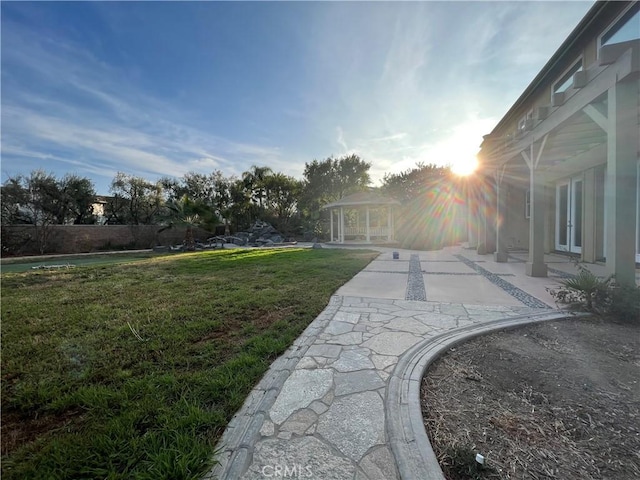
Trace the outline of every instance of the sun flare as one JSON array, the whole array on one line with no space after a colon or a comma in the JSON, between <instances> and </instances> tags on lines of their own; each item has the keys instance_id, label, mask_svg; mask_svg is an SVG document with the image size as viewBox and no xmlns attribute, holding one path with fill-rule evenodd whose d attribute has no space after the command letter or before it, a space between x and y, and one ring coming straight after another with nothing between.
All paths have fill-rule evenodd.
<instances>
[{"instance_id":1,"label":"sun flare","mask_svg":"<svg viewBox=\"0 0 640 480\"><path fill-rule=\"evenodd\" d=\"M451 165L451 171L455 174L461 176L467 176L471 174L476 170L478 166L478 162L476 158L472 157L458 160Z\"/></svg>"}]
</instances>

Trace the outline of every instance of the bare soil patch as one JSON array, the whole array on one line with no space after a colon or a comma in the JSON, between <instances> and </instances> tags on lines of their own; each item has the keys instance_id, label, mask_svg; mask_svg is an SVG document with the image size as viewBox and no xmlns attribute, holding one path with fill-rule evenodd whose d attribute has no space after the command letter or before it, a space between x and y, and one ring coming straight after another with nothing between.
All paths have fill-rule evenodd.
<instances>
[{"instance_id":1,"label":"bare soil patch","mask_svg":"<svg viewBox=\"0 0 640 480\"><path fill-rule=\"evenodd\" d=\"M80 409L72 409L56 415L48 415L34 418L25 416L14 412L7 414L3 412L1 429L2 433L2 443L0 448L2 455L6 455L14 451L20 446L36 440L40 437L63 429L69 425L74 421L81 421L82 413Z\"/></svg>"},{"instance_id":2,"label":"bare soil patch","mask_svg":"<svg viewBox=\"0 0 640 480\"><path fill-rule=\"evenodd\" d=\"M628 480L640 478L640 328L601 319L588 318L548 322L480 337L452 349L430 367L423 380L421 393L424 422L432 444L447 478L453 480L473 478L510 479L559 479L574 480L605 479ZM479 469L475 460L476 452L485 456L486 468Z\"/></svg>"}]
</instances>

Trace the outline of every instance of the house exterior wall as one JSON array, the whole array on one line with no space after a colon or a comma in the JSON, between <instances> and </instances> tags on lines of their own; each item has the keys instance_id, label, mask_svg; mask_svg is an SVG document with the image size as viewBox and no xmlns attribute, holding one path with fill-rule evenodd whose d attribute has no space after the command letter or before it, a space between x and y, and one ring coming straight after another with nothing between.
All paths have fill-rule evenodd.
<instances>
[{"instance_id":1,"label":"house exterior wall","mask_svg":"<svg viewBox=\"0 0 640 480\"><path fill-rule=\"evenodd\" d=\"M525 217L525 210L526 198L528 187L526 184L509 184L507 203L513 207L507 210L507 214L506 223L509 227L507 237L507 248L512 249L529 249L529 219Z\"/></svg>"},{"instance_id":2,"label":"house exterior wall","mask_svg":"<svg viewBox=\"0 0 640 480\"><path fill-rule=\"evenodd\" d=\"M609 27L612 22L634 2L612 2L611 8L604 9L598 15L588 26L577 42L564 52L561 59L551 67L544 77L527 96L521 103L518 108L508 112L498 125L492 134L497 136L516 135L518 131L518 124L522 117L533 108L534 112L537 107L550 106L551 100L552 86L560 77L581 56L583 60L583 67L587 69L598 61L598 44L599 38L603 31Z\"/></svg>"},{"instance_id":3,"label":"house exterior wall","mask_svg":"<svg viewBox=\"0 0 640 480\"><path fill-rule=\"evenodd\" d=\"M535 276L546 276L543 253L559 250L580 254L582 260L591 262L605 258L610 272L629 281L634 278L633 263L638 258L635 220L638 216L638 175L636 165L640 156L638 134L640 130L640 40L637 35L601 47L601 38L614 22L627 12L636 15L637 2L598 2L593 7L482 144L479 159L481 165L479 175L486 177L492 172L516 171L524 159L528 177L509 186L509 195L524 197L529 190L536 215L524 220L523 201L506 201L506 207L494 204L505 224L489 221L490 226L478 231L478 244L486 247L492 234L498 231L499 248L529 248L528 273ZM582 69L571 76L578 59L582 60ZM567 79L571 82L568 87L557 87ZM508 257L502 252L496 252L496 259Z\"/></svg>"}]
</instances>

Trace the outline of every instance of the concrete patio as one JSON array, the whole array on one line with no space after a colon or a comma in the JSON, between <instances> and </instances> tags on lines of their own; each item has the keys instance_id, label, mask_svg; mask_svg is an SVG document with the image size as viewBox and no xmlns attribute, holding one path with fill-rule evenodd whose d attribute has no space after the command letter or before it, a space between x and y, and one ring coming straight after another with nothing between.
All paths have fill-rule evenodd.
<instances>
[{"instance_id":1,"label":"concrete patio","mask_svg":"<svg viewBox=\"0 0 640 480\"><path fill-rule=\"evenodd\" d=\"M495 263L491 255L480 256L472 250L455 247L433 252L407 251L380 247L380 256L335 293L326 309L316 318L283 356L276 360L230 423L220 442L219 463L205 478L235 479L296 478L379 480L407 478L443 479L423 428L418 391L423 372L432 359L451 346L472 336L516 325L565 317L555 309L553 299L545 289L576 269L569 259L554 255L548 257L550 277L532 278L524 275L524 254L512 254L509 263ZM596 264L592 270L597 274L603 273ZM399 252L399 258L393 259L393 252Z\"/></svg>"}]
</instances>

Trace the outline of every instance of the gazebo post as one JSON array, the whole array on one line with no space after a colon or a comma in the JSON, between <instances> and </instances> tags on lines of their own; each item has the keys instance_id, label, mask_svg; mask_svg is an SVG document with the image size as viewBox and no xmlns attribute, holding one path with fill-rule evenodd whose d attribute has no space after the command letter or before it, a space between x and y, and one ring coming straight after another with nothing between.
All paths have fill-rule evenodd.
<instances>
[{"instance_id":1,"label":"gazebo post","mask_svg":"<svg viewBox=\"0 0 640 480\"><path fill-rule=\"evenodd\" d=\"M393 205L401 205L397 200L386 198L371 192L359 192L326 205L321 208L330 210L330 228L331 242L335 238L338 244L346 243L345 209L351 209L350 218L357 224L349 229L349 235L366 236L366 243L373 243L377 237L384 243L382 220L384 213L383 207L387 206L387 232L386 239L390 242L394 241L394 222L395 224ZM366 222L366 231L362 231L362 219ZM372 221L377 227L372 232ZM337 215L337 222L334 227L334 220ZM372 208L374 217L372 219Z\"/></svg>"},{"instance_id":2,"label":"gazebo post","mask_svg":"<svg viewBox=\"0 0 640 480\"><path fill-rule=\"evenodd\" d=\"M333 220L334 216L334 208L330 209L330 242L333 242L334 238Z\"/></svg>"},{"instance_id":3,"label":"gazebo post","mask_svg":"<svg viewBox=\"0 0 640 480\"><path fill-rule=\"evenodd\" d=\"M370 244L370 210L368 204L366 207L366 242Z\"/></svg>"}]
</instances>

